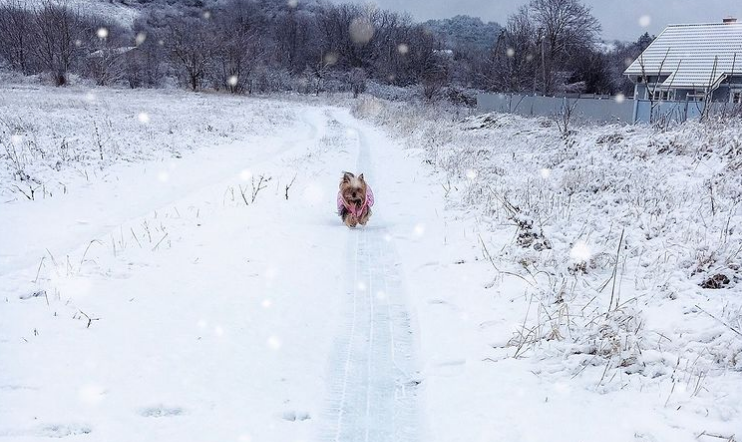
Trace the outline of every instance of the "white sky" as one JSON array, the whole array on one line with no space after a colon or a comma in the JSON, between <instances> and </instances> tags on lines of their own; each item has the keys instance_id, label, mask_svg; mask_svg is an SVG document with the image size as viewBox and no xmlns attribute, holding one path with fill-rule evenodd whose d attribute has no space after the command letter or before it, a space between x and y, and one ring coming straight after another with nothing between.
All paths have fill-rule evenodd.
<instances>
[{"instance_id":1,"label":"white sky","mask_svg":"<svg viewBox=\"0 0 742 442\"><path fill-rule=\"evenodd\" d=\"M603 37L607 40L633 40L646 31L657 35L667 24L682 23L717 22L730 15L742 19L742 0L583 0L584 3L592 7L593 13L600 21L603 27ZM381 7L401 12L410 12L416 20L423 21L434 18L446 18L461 14L477 16L486 21L495 21L503 25L508 16L529 0L374 0ZM651 23L646 29L639 25L639 18L645 15L651 16ZM359 3L369 3L364 0L333 0L337 2L352 1Z\"/></svg>"}]
</instances>

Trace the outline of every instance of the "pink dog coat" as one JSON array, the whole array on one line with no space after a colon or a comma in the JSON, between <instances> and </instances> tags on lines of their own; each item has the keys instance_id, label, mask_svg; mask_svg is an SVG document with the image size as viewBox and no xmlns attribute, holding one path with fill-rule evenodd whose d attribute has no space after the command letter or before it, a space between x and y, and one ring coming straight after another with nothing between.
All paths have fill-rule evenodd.
<instances>
[{"instance_id":1,"label":"pink dog coat","mask_svg":"<svg viewBox=\"0 0 742 442\"><path fill-rule=\"evenodd\" d=\"M342 192L340 190L337 195L337 206L338 214L342 215L343 208L345 209L357 218L361 218L365 213L368 209L374 205L374 195L369 185L367 185L366 197L363 203L360 207L355 208L346 202L342 196Z\"/></svg>"}]
</instances>

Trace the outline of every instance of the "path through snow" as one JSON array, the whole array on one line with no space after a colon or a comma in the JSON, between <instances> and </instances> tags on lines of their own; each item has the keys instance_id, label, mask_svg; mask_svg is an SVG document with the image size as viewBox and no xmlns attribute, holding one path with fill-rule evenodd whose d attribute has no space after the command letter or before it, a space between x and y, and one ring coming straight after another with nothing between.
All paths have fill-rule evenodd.
<instances>
[{"instance_id":1,"label":"path through snow","mask_svg":"<svg viewBox=\"0 0 742 442\"><path fill-rule=\"evenodd\" d=\"M416 419L417 381L412 349L412 330L404 296L404 288L392 236L386 228L382 210L376 210L382 214L373 215L373 222L366 227L348 231L346 283L345 299L347 303L346 324L339 332L331 366L333 384L329 414L330 428L325 430L324 439L337 442L344 441L419 441ZM371 178L375 176L370 147L362 130L349 127L345 132L351 135L358 148L356 170Z\"/></svg>"},{"instance_id":2,"label":"path through snow","mask_svg":"<svg viewBox=\"0 0 742 442\"><path fill-rule=\"evenodd\" d=\"M380 155L395 149L394 143L375 131L369 144L367 130L344 110L296 106L301 124L296 132L205 151L173 161L167 183L155 179L162 164L141 164L118 170L119 176L84 189L72 189L62 199L4 206L0 280L0 436L15 441L38 441L57 436L67 440L292 441L420 441L417 396L418 377L413 356L414 337L406 305L401 264L384 213L400 203L401 196L377 180L372 169L372 146ZM371 179L380 198L369 227L349 231L333 213L340 172L355 165ZM261 175L273 178L246 207L241 192L250 200L253 180ZM404 171L399 163L384 172L392 175ZM296 185L284 189L296 173ZM44 220L29 215L42 210Z\"/></svg>"}]
</instances>

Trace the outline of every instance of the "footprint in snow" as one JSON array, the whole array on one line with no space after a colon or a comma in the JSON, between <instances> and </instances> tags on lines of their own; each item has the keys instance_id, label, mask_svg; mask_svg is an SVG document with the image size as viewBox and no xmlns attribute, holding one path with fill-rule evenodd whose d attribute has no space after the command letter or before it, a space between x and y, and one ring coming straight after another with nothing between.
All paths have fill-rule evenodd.
<instances>
[{"instance_id":1,"label":"footprint in snow","mask_svg":"<svg viewBox=\"0 0 742 442\"><path fill-rule=\"evenodd\" d=\"M68 424L54 424L41 427L38 435L43 437L60 438L91 433L92 429L88 425Z\"/></svg>"},{"instance_id":2,"label":"footprint in snow","mask_svg":"<svg viewBox=\"0 0 742 442\"><path fill-rule=\"evenodd\" d=\"M311 417L308 412L289 411L285 411L282 416L283 419L289 421L302 421L306 420L311 419Z\"/></svg>"},{"instance_id":3,"label":"footprint in snow","mask_svg":"<svg viewBox=\"0 0 742 442\"><path fill-rule=\"evenodd\" d=\"M157 406L147 407L140 410L139 413L142 417L160 418L163 417L172 417L181 415L185 412L182 408L178 407L168 407L159 405L161 406Z\"/></svg>"}]
</instances>

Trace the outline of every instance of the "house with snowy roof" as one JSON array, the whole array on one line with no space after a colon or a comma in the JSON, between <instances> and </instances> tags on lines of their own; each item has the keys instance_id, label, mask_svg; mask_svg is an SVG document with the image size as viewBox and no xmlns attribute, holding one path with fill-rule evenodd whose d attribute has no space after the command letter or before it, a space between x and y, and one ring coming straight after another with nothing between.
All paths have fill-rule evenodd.
<instances>
[{"instance_id":1,"label":"house with snowy roof","mask_svg":"<svg viewBox=\"0 0 742 442\"><path fill-rule=\"evenodd\" d=\"M638 100L686 102L693 101L742 103L742 24L733 18L728 18L719 23L674 25L669 25L623 73L635 84L634 98Z\"/></svg>"}]
</instances>

